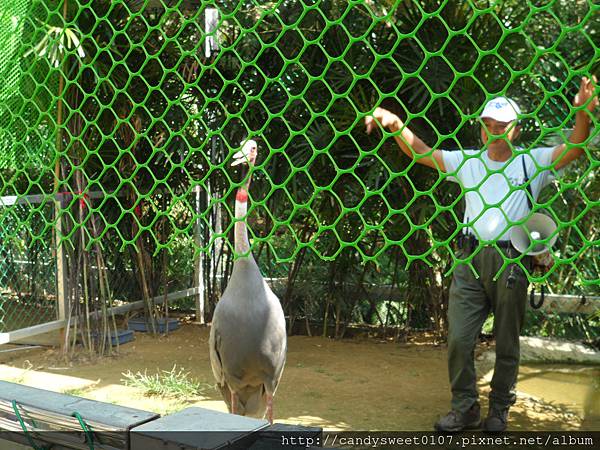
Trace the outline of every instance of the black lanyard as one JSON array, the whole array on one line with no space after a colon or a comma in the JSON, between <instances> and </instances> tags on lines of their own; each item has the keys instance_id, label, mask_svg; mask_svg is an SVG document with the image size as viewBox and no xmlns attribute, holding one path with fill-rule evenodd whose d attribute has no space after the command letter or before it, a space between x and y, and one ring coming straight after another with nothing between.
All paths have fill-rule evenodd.
<instances>
[{"instance_id":1,"label":"black lanyard","mask_svg":"<svg viewBox=\"0 0 600 450\"><path fill-rule=\"evenodd\" d=\"M526 168L525 160L525 156L523 153L521 160L524 174L527 193L525 194L527 198L527 201L530 211L534 208L532 202L533 196L531 188L531 184L529 183L529 179Z\"/></svg>"}]
</instances>

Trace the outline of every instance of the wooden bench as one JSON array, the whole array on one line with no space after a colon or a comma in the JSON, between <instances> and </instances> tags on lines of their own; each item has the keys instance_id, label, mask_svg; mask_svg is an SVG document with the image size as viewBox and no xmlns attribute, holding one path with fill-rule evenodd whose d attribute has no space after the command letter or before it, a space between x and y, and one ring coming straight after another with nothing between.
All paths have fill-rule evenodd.
<instances>
[{"instance_id":1,"label":"wooden bench","mask_svg":"<svg viewBox=\"0 0 600 450\"><path fill-rule=\"evenodd\" d=\"M162 417L154 413L54 392L0 380L0 450L4 449L2 441L37 447L53 444L56 448L90 449L90 439L95 450L212 450L217 449L230 450L307 449L320 447L322 428L275 424L271 426L266 420L244 417L201 408L193 407ZM284 439L299 445L283 445ZM307 441L315 445L308 446ZM28 432L23 431L23 424Z\"/></svg>"},{"instance_id":2,"label":"wooden bench","mask_svg":"<svg viewBox=\"0 0 600 450\"><path fill-rule=\"evenodd\" d=\"M3 433L1 438L27 445L31 443L30 438L39 446L51 443L78 448L87 449L85 426L94 432L94 437L105 449L129 449L129 431L135 427L161 417L155 413L77 397L4 381L0 381L0 429ZM19 416L27 428L27 434L23 431ZM80 419L73 415L78 414Z\"/></svg>"}]
</instances>

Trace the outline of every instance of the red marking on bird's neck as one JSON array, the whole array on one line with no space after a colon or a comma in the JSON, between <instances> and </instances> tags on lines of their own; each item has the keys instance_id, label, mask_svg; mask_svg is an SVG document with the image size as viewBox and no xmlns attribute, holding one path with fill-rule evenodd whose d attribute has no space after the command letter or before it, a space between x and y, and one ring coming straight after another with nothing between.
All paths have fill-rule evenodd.
<instances>
[{"instance_id":1,"label":"red marking on bird's neck","mask_svg":"<svg viewBox=\"0 0 600 450\"><path fill-rule=\"evenodd\" d=\"M248 192L244 189L239 188L236 194L236 201L239 202L243 203L247 202L248 198Z\"/></svg>"}]
</instances>

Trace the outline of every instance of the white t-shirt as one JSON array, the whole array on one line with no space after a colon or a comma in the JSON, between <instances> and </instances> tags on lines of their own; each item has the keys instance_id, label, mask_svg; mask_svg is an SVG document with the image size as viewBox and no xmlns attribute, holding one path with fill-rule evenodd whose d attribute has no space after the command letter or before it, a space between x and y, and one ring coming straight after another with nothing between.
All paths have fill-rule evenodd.
<instances>
[{"instance_id":1,"label":"white t-shirt","mask_svg":"<svg viewBox=\"0 0 600 450\"><path fill-rule=\"evenodd\" d=\"M522 159L525 158L525 165L529 179L533 198L537 199L542 189L554 179L554 174L551 170L553 148L536 148L526 153L518 154L514 159L504 162L492 161L485 150L442 151L443 160L449 180L459 182L465 195L466 205L463 223L475 220L472 228L467 228L467 232L473 234L480 240L510 240L509 221L518 221L529 213L526 187L522 185L525 181ZM510 186L522 186L511 193ZM491 206L483 212L485 204ZM488 172L493 172L487 178Z\"/></svg>"}]
</instances>

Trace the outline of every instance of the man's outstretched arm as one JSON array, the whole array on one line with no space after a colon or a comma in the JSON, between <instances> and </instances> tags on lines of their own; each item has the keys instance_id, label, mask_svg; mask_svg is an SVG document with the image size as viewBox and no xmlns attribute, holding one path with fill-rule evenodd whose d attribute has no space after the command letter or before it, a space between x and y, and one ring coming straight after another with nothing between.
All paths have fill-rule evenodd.
<instances>
[{"instance_id":1,"label":"man's outstretched arm","mask_svg":"<svg viewBox=\"0 0 600 450\"><path fill-rule=\"evenodd\" d=\"M594 76L590 79L583 77L581 81L580 89L573 102L573 106L578 107L585 105L587 102L587 109L577 110L574 129L568 141L572 144L579 144L585 141L589 137L591 126L591 113L597 107L599 102L595 92L595 87L598 79ZM560 169L581 156L585 153L583 147L575 146L571 146L567 151L567 144L561 144L553 149L552 162L555 162L555 168Z\"/></svg>"},{"instance_id":2,"label":"man's outstretched arm","mask_svg":"<svg viewBox=\"0 0 600 450\"><path fill-rule=\"evenodd\" d=\"M382 127L389 129L390 132L394 133L394 139L405 154L418 163L434 168L439 168L442 172L446 172L441 150L433 150L428 146L407 127L404 124L398 116L385 109L377 107L371 116L365 117L366 131L369 135L377 126L376 121L380 123Z\"/></svg>"}]
</instances>

